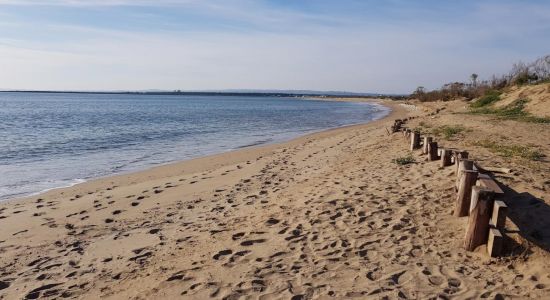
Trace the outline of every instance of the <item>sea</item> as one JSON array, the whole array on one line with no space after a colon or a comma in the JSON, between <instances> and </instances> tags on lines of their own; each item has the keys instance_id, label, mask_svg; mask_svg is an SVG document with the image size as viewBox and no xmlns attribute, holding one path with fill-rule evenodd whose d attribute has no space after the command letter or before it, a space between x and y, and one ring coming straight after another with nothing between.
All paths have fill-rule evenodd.
<instances>
[{"instance_id":1,"label":"sea","mask_svg":"<svg viewBox=\"0 0 550 300\"><path fill-rule=\"evenodd\" d=\"M259 96L114 94L2 92L0 96L0 201L34 194L55 188L71 186L91 179L141 170L168 163L254 146L285 141L305 134L348 125L364 123L384 117L389 113L389 109L379 104L315 100L292 97Z\"/></svg>"}]
</instances>

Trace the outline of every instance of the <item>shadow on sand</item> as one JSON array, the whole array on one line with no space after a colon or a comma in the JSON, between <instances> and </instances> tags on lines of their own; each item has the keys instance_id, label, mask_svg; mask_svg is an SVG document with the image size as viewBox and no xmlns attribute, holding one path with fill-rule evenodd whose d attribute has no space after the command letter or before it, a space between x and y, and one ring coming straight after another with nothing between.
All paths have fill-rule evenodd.
<instances>
[{"instance_id":1,"label":"shadow on sand","mask_svg":"<svg viewBox=\"0 0 550 300\"><path fill-rule=\"evenodd\" d=\"M511 221L516 226L512 226L508 223L507 228L504 233L507 237L505 243L503 255L507 256L526 255L531 254L534 246L550 252L550 206L546 204L543 200L536 197L529 193L525 192L520 193L508 187L501 184L504 195L500 196L498 200L504 201L508 207L508 221ZM512 237L517 234L524 238L528 242L521 244Z\"/></svg>"}]
</instances>

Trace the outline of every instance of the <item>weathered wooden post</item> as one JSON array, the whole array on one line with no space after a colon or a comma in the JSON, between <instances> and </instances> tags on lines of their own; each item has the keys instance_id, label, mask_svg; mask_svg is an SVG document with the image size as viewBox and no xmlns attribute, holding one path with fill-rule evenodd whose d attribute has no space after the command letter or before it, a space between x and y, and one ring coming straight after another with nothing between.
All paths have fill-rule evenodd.
<instances>
[{"instance_id":1,"label":"weathered wooden post","mask_svg":"<svg viewBox=\"0 0 550 300\"><path fill-rule=\"evenodd\" d=\"M505 225L508 209L507 205L502 201L495 201L494 204L492 214L490 221L490 227L487 245L487 251L490 257L496 257L500 255L502 251L504 240L501 230L505 229Z\"/></svg>"},{"instance_id":2,"label":"weathered wooden post","mask_svg":"<svg viewBox=\"0 0 550 300\"><path fill-rule=\"evenodd\" d=\"M471 202L469 217L466 232L464 243L464 248L469 251L473 251L477 247L487 242L489 230L489 222L492 211L494 193L491 191L475 185L472 189Z\"/></svg>"},{"instance_id":3,"label":"weathered wooden post","mask_svg":"<svg viewBox=\"0 0 550 300\"><path fill-rule=\"evenodd\" d=\"M487 251L490 257L496 257L500 255L501 255L504 241L503 236L499 230L495 228L490 228L488 238L487 247Z\"/></svg>"},{"instance_id":4,"label":"weathered wooden post","mask_svg":"<svg viewBox=\"0 0 550 300\"><path fill-rule=\"evenodd\" d=\"M460 175L459 164L461 159L468 159L469 155L470 154L466 151L454 151L453 153L454 161L456 169L456 174L459 175Z\"/></svg>"},{"instance_id":5,"label":"weathered wooden post","mask_svg":"<svg viewBox=\"0 0 550 300\"><path fill-rule=\"evenodd\" d=\"M506 204L502 201L495 201L491 219L490 224L496 228L499 229L503 229L505 226L506 219L508 211L508 208Z\"/></svg>"},{"instance_id":6,"label":"weathered wooden post","mask_svg":"<svg viewBox=\"0 0 550 300\"><path fill-rule=\"evenodd\" d=\"M459 217L468 216L470 205L472 189L476 184L478 173L477 171L467 170L461 170L460 181L458 188L458 193L456 199L454 214L455 217Z\"/></svg>"},{"instance_id":7,"label":"weathered wooden post","mask_svg":"<svg viewBox=\"0 0 550 300\"><path fill-rule=\"evenodd\" d=\"M447 149L442 149L441 158L441 167L444 167L449 166L452 164L451 161L451 150Z\"/></svg>"},{"instance_id":8,"label":"weathered wooden post","mask_svg":"<svg viewBox=\"0 0 550 300\"><path fill-rule=\"evenodd\" d=\"M416 149L420 148L420 134L418 131L414 131L411 135L411 140L410 149L411 151Z\"/></svg>"},{"instance_id":9,"label":"weathered wooden post","mask_svg":"<svg viewBox=\"0 0 550 300\"><path fill-rule=\"evenodd\" d=\"M459 185L461 177L461 171L466 170L473 170L474 162L473 160L463 159L459 159L459 161L456 181L455 186L457 190L459 189Z\"/></svg>"},{"instance_id":10,"label":"weathered wooden post","mask_svg":"<svg viewBox=\"0 0 550 300\"><path fill-rule=\"evenodd\" d=\"M438 160L438 146L437 142L431 142L428 147L429 161L434 161Z\"/></svg>"},{"instance_id":11,"label":"weathered wooden post","mask_svg":"<svg viewBox=\"0 0 550 300\"><path fill-rule=\"evenodd\" d=\"M428 154L428 151L429 145L433 140L433 138L431 137L425 136L424 139L422 153L424 154Z\"/></svg>"},{"instance_id":12,"label":"weathered wooden post","mask_svg":"<svg viewBox=\"0 0 550 300\"><path fill-rule=\"evenodd\" d=\"M394 121L394 125L392 127L392 133L398 132L401 129L402 121L401 119L397 119Z\"/></svg>"}]
</instances>

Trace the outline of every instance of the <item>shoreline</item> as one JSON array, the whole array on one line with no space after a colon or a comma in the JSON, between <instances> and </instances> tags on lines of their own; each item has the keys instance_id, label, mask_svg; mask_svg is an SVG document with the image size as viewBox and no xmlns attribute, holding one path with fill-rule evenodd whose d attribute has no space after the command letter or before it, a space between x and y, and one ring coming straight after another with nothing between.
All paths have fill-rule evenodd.
<instances>
[{"instance_id":1,"label":"shoreline","mask_svg":"<svg viewBox=\"0 0 550 300\"><path fill-rule=\"evenodd\" d=\"M513 122L489 124L486 117L459 114L465 102L420 104L416 109L406 104L390 102L392 113L384 119L307 135L279 144L258 146L158 167L144 171L101 179L23 199L0 204L0 299L44 298L111 299L228 299L249 298L278 299L381 298L434 299L440 296L451 299L501 298L510 295L528 299L541 299L550 295L550 281L548 259L548 238L544 235L532 236L532 232L547 233L550 208L544 203L546 178L548 162L538 162L541 169L529 168L522 160L508 161L481 147L472 146L471 142L503 131L513 133L518 142L543 144L545 139L528 135L538 126ZM505 200L510 209L506 222L507 256L491 259L482 247L471 253L462 247L467 218L451 217L456 197L454 168L441 168L440 163L427 161L420 151L411 152L402 134L386 134L392 120L421 115L407 122L410 129L423 124L433 128L466 122L471 130L459 140L441 140L443 146L465 149L484 166L508 165L522 175L498 177L498 181L511 189ZM397 158L413 156L415 163L401 165L394 162ZM424 116L424 109L436 110L443 106L447 109L433 116Z\"/></svg>"},{"instance_id":2,"label":"shoreline","mask_svg":"<svg viewBox=\"0 0 550 300\"><path fill-rule=\"evenodd\" d=\"M262 143L255 145L247 145L217 153L186 159L179 160L163 163L143 169L131 170L126 172L109 174L103 176L84 179L80 178L74 179L70 182L79 181L75 183L57 187L48 188L44 190L10 198L0 199L0 204L17 201L21 201L61 190L74 188L79 186L101 180L104 181L114 178L136 175L141 176L137 173L142 173L152 171L158 168L170 167L184 163L202 159L216 159L219 155L229 154L237 151L252 150L261 147L265 147L274 148L283 147L287 144L299 142L300 139L309 137L313 139L315 135L335 130L367 125L374 122L383 120L390 117L399 104L392 100L365 98L324 98L308 97L300 100L333 101L337 101L361 103L371 103L380 105L388 109L382 117L362 123L348 125L332 128L316 130L308 133L298 135L287 140ZM268 151L268 149L262 149Z\"/></svg>"}]
</instances>

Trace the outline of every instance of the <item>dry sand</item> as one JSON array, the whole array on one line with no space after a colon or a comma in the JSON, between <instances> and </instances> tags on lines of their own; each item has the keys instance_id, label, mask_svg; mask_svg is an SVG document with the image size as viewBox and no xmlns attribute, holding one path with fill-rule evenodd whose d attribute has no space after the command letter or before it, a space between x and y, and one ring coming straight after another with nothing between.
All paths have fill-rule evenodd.
<instances>
[{"instance_id":1,"label":"dry sand","mask_svg":"<svg viewBox=\"0 0 550 300\"><path fill-rule=\"evenodd\" d=\"M441 143L466 148L486 165L504 164L517 170L506 178L496 178L512 187L507 200L513 211L506 227L510 228L506 257L492 260L481 251L469 253L461 249L466 219L450 217L454 201L452 168L440 169L437 163L428 163L415 151L417 163L405 166L396 165L390 160L409 154L402 134L386 135L393 119L438 108L444 104L416 110L386 102L394 108L390 117L376 122L317 133L282 144L251 148L160 167L132 174L101 179L23 199L0 203L0 299L38 298L135 299L313 299L463 299L550 298L550 260L548 254L550 223L547 191L550 187L548 161L534 162L532 167L520 160L501 158L480 147L470 145L467 137ZM465 104L456 101L434 118L422 117L409 124L433 126L456 122L471 127L472 138L508 132L508 138L515 140L529 137L548 154L550 138L547 127L535 138L532 125L510 123L492 125L486 117L449 114L453 110L460 111Z\"/></svg>"},{"instance_id":2,"label":"dry sand","mask_svg":"<svg viewBox=\"0 0 550 300\"><path fill-rule=\"evenodd\" d=\"M526 111L536 116L543 117L550 117L550 83L545 84L541 84L533 86L516 86L508 88L501 96L501 100L495 103L494 106L498 108L507 106L517 99L529 99L529 101L526 105L525 111Z\"/></svg>"}]
</instances>

